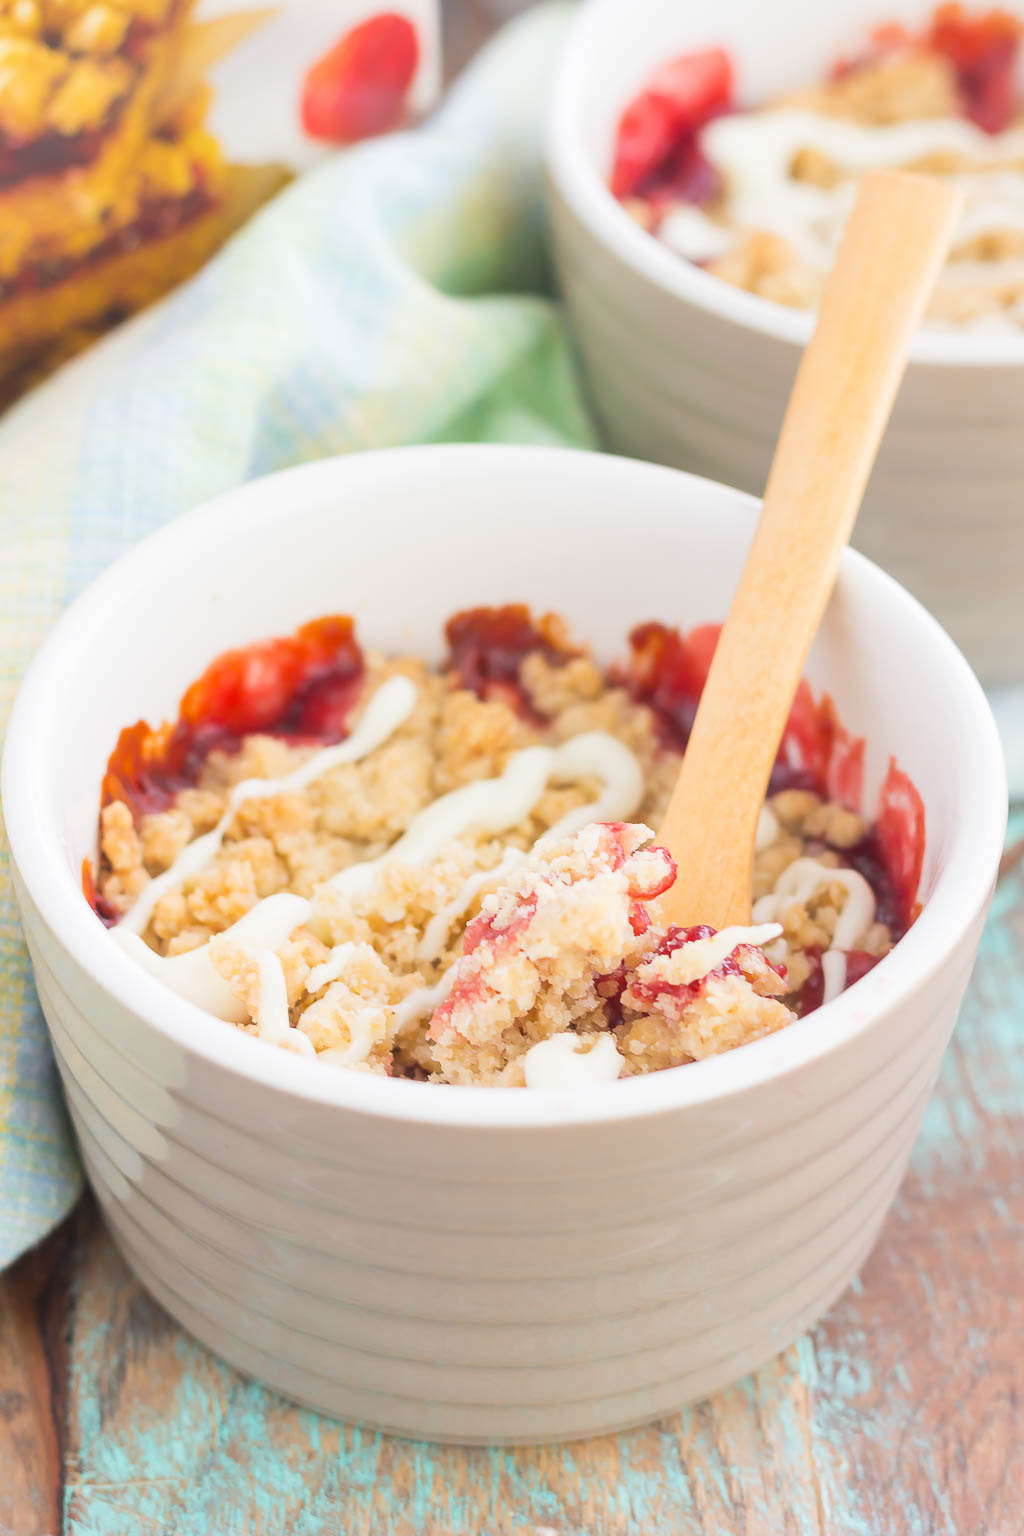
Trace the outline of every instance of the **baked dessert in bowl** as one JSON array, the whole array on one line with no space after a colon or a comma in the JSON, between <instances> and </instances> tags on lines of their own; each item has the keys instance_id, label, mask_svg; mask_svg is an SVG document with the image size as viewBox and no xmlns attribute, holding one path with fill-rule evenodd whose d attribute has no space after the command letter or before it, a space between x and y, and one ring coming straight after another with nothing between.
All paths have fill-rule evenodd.
<instances>
[{"instance_id":1,"label":"baked dessert in bowl","mask_svg":"<svg viewBox=\"0 0 1024 1536\"><path fill-rule=\"evenodd\" d=\"M556 263L609 445L760 491L812 313L859 171L886 164L946 173L967 189L968 207L950 261L918 338L859 521L856 545L903 581L945 624L987 681L1013 680L1024 633L1016 594L1024 564L1024 536L1015 510L1024 480L1024 454L1016 424L1024 407L1024 333L1014 316L1020 293L1021 105L1011 78L1021 6L996 14L905 0L885 9L886 30L874 36L856 0L841 0L811 29L797 4L756 11L729 0L709 15L658 0L588 0L574 19L552 92L546 152Z\"/></svg>"},{"instance_id":2,"label":"baked dessert in bowl","mask_svg":"<svg viewBox=\"0 0 1024 1536\"><path fill-rule=\"evenodd\" d=\"M661 65L619 120L610 185L636 222L684 258L743 290L798 308L816 307L852 202L859 172L879 168L919 170L952 181L964 198L949 260L930 301L927 324L998 328L1024 325L1024 97L1016 89L1024 22L1004 11L967 12L960 4L941 4L920 30L894 24L873 28L860 55L836 60L824 79L743 111L735 98L733 64L724 49L682 55Z\"/></svg>"},{"instance_id":3,"label":"baked dessert in bowl","mask_svg":"<svg viewBox=\"0 0 1024 1536\"><path fill-rule=\"evenodd\" d=\"M661 824L718 635L712 624L686 635L655 622L634 627L625 659L603 671L552 613L536 622L525 604L466 610L448 620L443 665L362 652L351 616L321 617L285 639L260 641L217 658L185 692L177 721L154 728L141 721L122 730L103 779L97 862L84 864L83 894L123 948L173 991L263 1041L327 1065L439 1083L569 1087L682 1065L755 1040L809 1014L875 966L914 920L924 846L924 810L915 787L892 761L873 827L858 814L865 742L853 739L805 683L799 688L758 826L754 924L725 930L677 927L659 915L658 900L674 883L676 864L645 823Z\"/></svg>"},{"instance_id":4,"label":"baked dessert in bowl","mask_svg":"<svg viewBox=\"0 0 1024 1536\"><path fill-rule=\"evenodd\" d=\"M535 614L560 612L572 647L592 651L599 674L623 657L623 636L655 614L689 631L725 613L757 510L742 494L651 465L554 450L452 446L362 455L255 482L182 519L115 565L62 619L25 682L9 732L3 794L25 923L44 1006L90 1177L118 1242L138 1274L175 1316L229 1360L307 1403L405 1433L464 1440L531 1440L584 1434L643 1419L722 1385L783 1347L835 1297L862 1263L897 1186L969 972L1002 845L1006 787L991 715L969 668L932 620L890 580L851 553L808 667L808 688L831 697L850 738L863 738L863 804L873 810L894 757L921 796L926 826L916 919L887 955L832 1001L739 1048L610 1081L554 1088L428 1082L370 1070L332 1070L306 1053L271 1048L177 994L107 934L82 892L82 860L96 857L96 816L112 746L127 721L176 719L181 696L216 656L330 613L353 613L363 656L415 657L449 697L478 698L446 683L445 616L528 598ZM410 741L386 776L415 763Z\"/></svg>"}]
</instances>

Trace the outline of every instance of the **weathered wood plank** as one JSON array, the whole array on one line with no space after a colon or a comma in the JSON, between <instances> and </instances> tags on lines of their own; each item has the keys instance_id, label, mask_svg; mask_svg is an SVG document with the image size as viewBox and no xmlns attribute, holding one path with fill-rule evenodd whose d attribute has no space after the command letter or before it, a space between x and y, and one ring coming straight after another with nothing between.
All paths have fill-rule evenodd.
<instances>
[{"instance_id":1,"label":"weathered wood plank","mask_svg":"<svg viewBox=\"0 0 1024 1536\"><path fill-rule=\"evenodd\" d=\"M1024 1007L1024 814L1018 812L976 971L898 1202L859 1284L827 1317L813 1337L817 1377L811 1421L816 1443L841 1448L841 1457L824 1465L826 1502L852 1536L874 1536L880 1531L919 1536L1017 1536L1024 1530L1024 1441L1019 1406L1024 1386L1024 1166L1020 1130L1024 1083L1021 1019Z\"/></svg>"},{"instance_id":2,"label":"weathered wood plank","mask_svg":"<svg viewBox=\"0 0 1024 1536\"><path fill-rule=\"evenodd\" d=\"M643 1430L568 1446L495 1451L438 1448L398 1441L332 1423L290 1405L237 1376L180 1333L125 1273L103 1232L95 1230L84 1255L76 1328L68 1478L68 1530L81 1536L134 1536L135 1531L181 1536L307 1536L334 1530L357 1536L454 1536L553 1530L560 1536L627 1536L660 1530L686 1536L822 1536L806 1400L795 1350L715 1401Z\"/></svg>"},{"instance_id":3,"label":"weathered wood plank","mask_svg":"<svg viewBox=\"0 0 1024 1536\"><path fill-rule=\"evenodd\" d=\"M0 1279L0 1536L59 1536L61 1521L67 1382L67 1350L70 1290L76 1226L73 1217Z\"/></svg>"}]
</instances>

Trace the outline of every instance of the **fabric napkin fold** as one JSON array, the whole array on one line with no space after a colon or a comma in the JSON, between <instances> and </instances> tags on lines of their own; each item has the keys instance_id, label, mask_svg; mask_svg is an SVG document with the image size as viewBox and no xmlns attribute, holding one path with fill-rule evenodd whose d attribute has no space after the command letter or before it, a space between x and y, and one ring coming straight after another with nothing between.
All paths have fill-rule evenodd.
<instances>
[{"instance_id":1,"label":"fabric napkin fold","mask_svg":"<svg viewBox=\"0 0 1024 1536\"><path fill-rule=\"evenodd\" d=\"M419 131L377 141L339 156L297 181L259 214L196 279L62 370L0 421L0 707L4 723L26 662L66 602L123 550L179 512L256 475L331 454L408 442L487 440L588 444L593 441L560 313L551 300L539 194L539 138L548 77L566 14L560 4L526 14L486 48L433 120ZM19 928L6 855L0 871L0 1261L6 1266L64 1216L79 1194L81 1178Z\"/></svg>"}]
</instances>

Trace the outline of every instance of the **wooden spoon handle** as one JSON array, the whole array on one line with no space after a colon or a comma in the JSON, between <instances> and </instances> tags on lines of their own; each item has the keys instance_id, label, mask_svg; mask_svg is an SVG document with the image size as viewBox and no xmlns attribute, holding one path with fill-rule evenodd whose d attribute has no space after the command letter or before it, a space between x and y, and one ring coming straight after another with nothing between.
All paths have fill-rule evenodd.
<instances>
[{"instance_id":1,"label":"wooden spoon handle","mask_svg":"<svg viewBox=\"0 0 1024 1536\"><path fill-rule=\"evenodd\" d=\"M772 465L760 519L707 679L674 793L658 838L678 861L678 879L662 901L662 917L681 926L707 922L717 928L749 922L754 845L758 816L804 662L825 608L904 369L907 351L947 252L960 197L937 180L904 173L879 172L864 176L833 270L824 288L815 332L801 362Z\"/></svg>"}]
</instances>

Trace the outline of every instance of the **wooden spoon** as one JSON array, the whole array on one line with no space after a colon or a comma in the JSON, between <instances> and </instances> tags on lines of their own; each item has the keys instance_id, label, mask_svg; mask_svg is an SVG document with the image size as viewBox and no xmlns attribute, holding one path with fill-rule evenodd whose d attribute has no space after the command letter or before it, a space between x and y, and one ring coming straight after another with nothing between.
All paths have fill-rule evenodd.
<instances>
[{"instance_id":1,"label":"wooden spoon","mask_svg":"<svg viewBox=\"0 0 1024 1536\"><path fill-rule=\"evenodd\" d=\"M677 783L658 838L678 862L678 877L660 905L663 919L684 927L704 922L718 928L750 922L752 870L758 817L804 662L832 591L842 550L847 543L906 362L907 350L946 255L960 201L957 192L935 179L893 171L865 174L821 303L817 324L800 366L779 438L755 535L704 687Z\"/></svg>"}]
</instances>

